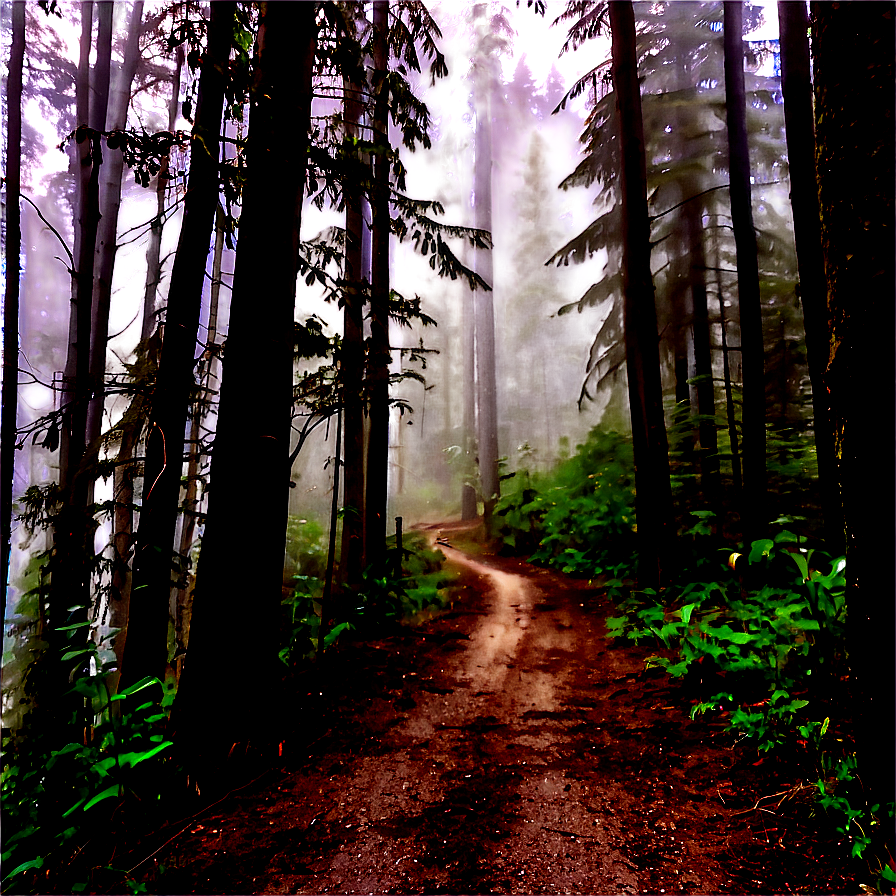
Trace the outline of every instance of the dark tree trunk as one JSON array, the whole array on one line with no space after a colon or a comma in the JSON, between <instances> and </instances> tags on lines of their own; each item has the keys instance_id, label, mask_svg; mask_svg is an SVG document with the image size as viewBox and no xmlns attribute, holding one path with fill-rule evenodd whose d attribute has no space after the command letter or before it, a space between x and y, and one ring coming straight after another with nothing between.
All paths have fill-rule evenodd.
<instances>
[{"instance_id":1,"label":"dark tree trunk","mask_svg":"<svg viewBox=\"0 0 896 896\"><path fill-rule=\"evenodd\" d=\"M147 273L145 283L141 336L141 340L147 340L155 328L155 313L156 301L162 276L161 246L163 230L166 218L166 201L168 194L168 183L172 178L170 172L170 151L161 158L161 164L156 183L156 214L150 223L150 240L147 250ZM178 46L175 51L175 68L172 80L172 91L168 107L168 132L174 132L179 112L179 89L184 58L184 50L182 46Z\"/></svg>"},{"instance_id":2,"label":"dark tree trunk","mask_svg":"<svg viewBox=\"0 0 896 896\"><path fill-rule=\"evenodd\" d=\"M191 575L191 552L204 493L200 488L201 450L201 437L202 427L210 412L213 383L217 378L218 358L217 327L226 225L224 210L219 202L215 215L215 239L213 255L208 317L206 346L199 363L200 381L199 390L192 405L187 443L187 468L182 505L183 509L178 552L182 569L174 597L174 628L176 652L182 657L189 639L189 619L191 600L191 583L195 577ZM175 669L178 679L180 674L180 660Z\"/></svg>"},{"instance_id":3,"label":"dark tree trunk","mask_svg":"<svg viewBox=\"0 0 896 896\"><path fill-rule=\"evenodd\" d=\"M124 162L123 151L107 149L100 191L100 218L97 235L95 268L92 295L92 325L90 347L90 378L92 394L88 410L86 442L93 457L98 454L105 394L105 369L112 290L112 282L117 246L117 230ZM132 7L124 59L109 100L105 124L106 131L126 128L131 89L140 55L139 41L143 22L143 1L137 0Z\"/></svg>"},{"instance_id":4,"label":"dark tree trunk","mask_svg":"<svg viewBox=\"0 0 896 896\"><path fill-rule=\"evenodd\" d=\"M99 3L96 57L92 81L88 76L87 57L90 51L91 9L83 9L81 49L78 82L76 86L79 124L89 124L92 134L83 141L89 152L80 156L81 174L75 230L78 235L78 251L74 276L68 350L64 376L62 437L60 443L60 483L63 495L62 508L55 522L48 639L52 654L68 640L67 635L56 631L56 626L86 620L92 563L94 522L88 506L94 472L86 462L86 429L88 405L91 392L89 378L90 339L92 319L91 305L96 239L99 222L99 176L102 162L101 131L104 125L108 95L112 32L112 3ZM68 615L71 606L81 606L74 616Z\"/></svg>"},{"instance_id":5,"label":"dark tree trunk","mask_svg":"<svg viewBox=\"0 0 896 896\"><path fill-rule=\"evenodd\" d=\"M700 449L700 460L701 490L704 498L710 506L715 506L718 499L718 487L719 469L717 432L715 420L715 402L706 280L706 264L701 206L692 202L685 204L684 211L688 239L690 267L689 276L693 313L694 374L696 379L697 409L700 419L698 426Z\"/></svg>"},{"instance_id":6,"label":"dark tree trunk","mask_svg":"<svg viewBox=\"0 0 896 896\"><path fill-rule=\"evenodd\" d=\"M383 150L376 153L373 165L371 289L367 389L369 427L367 453L364 550L365 566L384 557L388 490L389 389L388 373L391 358L389 345L390 247L390 164L386 150L389 146L388 127L389 102L388 73L389 0L375 0L373 5L374 59L373 89L375 94L373 120L373 140Z\"/></svg>"},{"instance_id":7,"label":"dark tree trunk","mask_svg":"<svg viewBox=\"0 0 896 896\"><path fill-rule=\"evenodd\" d=\"M638 529L639 579L641 587L658 587L664 577L666 557L673 526L672 503L667 442L663 412L654 288L650 268L650 234L647 203L646 160L636 56L635 27L632 3L613 0L609 3L612 38L612 74L619 116L621 169L620 185L623 228L623 276L625 345L636 474L636 509Z\"/></svg>"},{"instance_id":8,"label":"dark tree trunk","mask_svg":"<svg viewBox=\"0 0 896 896\"><path fill-rule=\"evenodd\" d=\"M280 608L289 492L289 467L295 333L294 310L299 257L299 232L304 191L311 104L311 78L317 38L315 3L262 3L255 51L247 149L248 180L244 192L216 436L212 454L210 504L197 575L189 645L173 721L194 771L211 773L235 743L270 744L284 715L277 686L280 676L276 639L264 638L252 652L252 674L234 669L234 642L249 599L260 620L276 620ZM251 462L266 478L249 482L246 464ZM241 585L234 586L234 563L240 563ZM247 538L253 545L251 567L246 552ZM262 371L265 388L255 388ZM259 312L259 296L264 298L263 314Z\"/></svg>"},{"instance_id":9,"label":"dark tree trunk","mask_svg":"<svg viewBox=\"0 0 896 896\"><path fill-rule=\"evenodd\" d=\"M137 476L136 456L144 421L145 400L141 398L132 400L130 418L120 422L121 434L113 483L115 506L113 520L111 581L109 591L109 626L121 630L115 638L114 646L119 670L123 659L131 597L131 551L134 541L134 482ZM156 213L149 225L149 241L146 246L146 283L143 290L143 314L140 331L140 340L145 346L155 327L156 296L162 279L162 235L167 217L165 213L169 176L169 155L162 157L162 166L156 179ZM171 98L168 103L168 130L174 134L179 109L178 96L184 59L183 46L176 49L174 74L171 79Z\"/></svg>"},{"instance_id":10,"label":"dark tree trunk","mask_svg":"<svg viewBox=\"0 0 896 896\"><path fill-rule=\"evenodd\" d=\"M807 358L812 389L815 440L825 537L829 552L839 554L844 550L842 504L837 479L828 395L824 382L824 373L827 366L830 341L822 251L817 182L815 176L815 144L808 33L809 23L807 4L803 0L778 3L782 83L794 229L799 271L800 292L806 335Z\"/></svg>"},{"instance_id":11,"label":"dark tree trunk","mask_svg":"<svg viewBox=\"0 0 896 896\"><path fill-rule=\"evenodd\" d=\"M341 363L343 418L344 486L341 554L339 566L339 583L360 584L364 555L364 408L363 397L364 351L363 326L364 286L362 235L365 224L362 211L362 161L350 147L350 142L356 138L361 117L361 86L345 77L344 82L344 104L346 147L350 164L343 187L345 206L345 263L344 328Z\"/></svg>"},{"instance_id":12,"label":"dark tree trunk","mask_svg":"<svg viewBox=\"0 0 896 896\"><path fill-rule=\"evenodd\" d=\"M723 379L726 408L726 418L732 469L732 481L734 492L735 504L739 507L742 502L742 490L743 486L740 449L734 400L727 333L727 322L724 303L724 292L721 280L721 258L718 238L716 238L714 248L714 257L716 273L716 287L718 299L723 367Z\"/></svg>"},{"instance_id":13,"label":"dark tree trunk","mask_svg":"<svg viewBox=\"0 0 896 896\"><path fill-rule=\"evenodd\" d=\"M869 804L891 802L894 796L893 735L894 688L892 670L894 619L892 564L894 534L892 513L877 501L880 494L887 503L893 493L894 367L891 337L894 330L894 119L894 3L812 3L817 159L822 244L827 286L827 304L831 327L830 357L824 381L829 394L838 474L843 501L847 565L848 651L854 678L853 693L857 699L858 770Z\"/></svg>"},{"instance_id":14,"label":"dark tree trunk","mask_svg":"<svg viewBox=\"0 0 896 896\"><path fill-rule=\"evenodd\" d=\"M2 387L2 432L0 436L0 465L2 469L2 501L2 559L0 567L3 583L3 605L5 609L10 566L12 513L14 482L15 450L17 430L17 378L18 374L21 224L20 196L22 111L22 80L25 45L25 1L18 0L11 4L12 32L7 82L7 118L5 276Z\"/></svg>"},{"instance_id":15,"label":"dark tree trunk","mask_svg":"<svg viewBox=\"0 0 896 896\"><path fill-rule=\"evenodd\" d=\"M742 530L745 545L760 537L765 521L766 485L766 455L764 353L756 236L753 223L749 157L747 137L743 42L743 7L740 0L724 0L724 56L731 212L736 247L743 383L742 438L743 473Z\"/></svg>"},{"instance_id":16,"label":"dark tree trunk","mask_svg":"<svg viewBox=\"0 0 896 896\"><path fill-rule=\"evenodd\" d=\"M173 549L183 468L184 438L190 396L194 386L195 353L205 269L218 194L218 148L224 97L224 73L230 51L235 3L218 2L211 5L207 48L200 75L199 94L191 143L191 163L181 231L171 277L161 357L147 431L144 489L136 546L127 643L121 681L124 687L148 675L162 678L165 672Z\"/></svg>"},{"instance_id":17,"label":"dark tree trunk","mask_svg":"<svg viewBox=\"0 0 896 896\"><path fill-rule=\"evenodd\" d=\"M497 400L494 305L493 292L489 290L476 290L473 296L475 331L475 344L478 422L478 458L486 531L490 531L494 507L500 492L498 469ZM486 76L479 78L476 87L476 127L475 140L474 203L475 227L492 233L492 79ZM494 282L492 249L475 249L474 269L491 286ZM494 62L490 58L486 64L490 65Z\"/></svg>"},{"instance_id":18,"label":"dark tree trunk","mask_svg":"<svg viewBox=\"0 0 896 896\"><path fill-rule=\"evenodd\" d=\"M139 393L133 398L120 427L120 441L113 481L114 512L113 517L113 553L111 579L109 625L120 630L115 639L114 646L119 671L123 660L131 591L131 555L134 539L133 525L135 481L139 473L135 459L143 427L146 404L145 396ZM157 324L154 312L157 293L161 280L161 241L164 224L170 154L163 156L156 188L157 210L150 226L150 240L147 250L147 271L145 283L140 344L137 353L149 358L152 352L149 341ZM173 132L179 110L178 97L181 71L184 59L183 47L176 48L176 63L172 83L172 92L168 108L168 130Z\"/></svg>"}]
</instances>

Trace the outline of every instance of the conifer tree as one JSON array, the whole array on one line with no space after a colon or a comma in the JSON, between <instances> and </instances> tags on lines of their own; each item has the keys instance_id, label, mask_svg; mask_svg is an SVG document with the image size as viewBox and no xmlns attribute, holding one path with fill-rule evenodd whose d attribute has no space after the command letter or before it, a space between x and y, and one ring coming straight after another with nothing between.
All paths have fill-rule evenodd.
<instances>
[{"instance_id":1,"label":"conifer tree","mask_svg":"<svg viewBox=\"0 0 896 896\"><path fill-rule=\"evenodd\" d=\"M165 334L147 430L144 490L134 558L133 585L129 609L128 635L121 673L123 687L148 675L163 678L167 652L167 629L174 538L179 504L186 422L190 395L194 385L195 352L205 267L218 197L218 151L227 69L234 23L235 3L219 2L212 5L208 29L208 43L203 60L195 120L191 141L191 163L183 222L172 272L166 315Z\"/></svg>"},{"instance_id":2,"label":"conifer tree","mask_svg":"<svg viewBox=\"0 0 896 896\"><path fill-rule=\"evenodd\" d=\"M316 3L270 3L262 4L254 54L247 153L248 180L244 190L217 430L211 468L209 515L198 567L190 640L176 711L176 723L191 757L211 756L211 767L223 760L232 745L249 739L262 744L276 734L278 677L276 648L258 651L254 677L227 675L233 661L231 645L233 622L245 610L243 589L233 587L233 562L243 555L246 505L253 503L257 551L250 586L263 617L274 618L280 605L289 491L290 438L295 340L294 306L299 259L299 231L306 178L313 70L318 27ZM260 488L247 488L244 465L250 456L267 475ZM253 707L254 729L248 739L234 706ZM247 388L261 366L268 372L265 389ZM264 314L258 314L258 296L264 297ZM255 681L266 682L259 691Z\"/></svg>"},{"instance_id":3,"label":"conifer tree","mask_svg":"<svg viewBox=\"0 0 896 896\"><path fill-rule=\"evenodd\" d=\"M620 188L623 238L623 283L625 342L636 478L636 504L639 550L639 580L644 587L658 587L668 573L665 566L673 532L672 505L667 444L660 384L653 282L650 267L650 247L647 205L646 162L635 37L634 13L631 2L616 1L609 4L609 18L612 41L612 74L619 118Z\"/></svg>"}]
</instances>

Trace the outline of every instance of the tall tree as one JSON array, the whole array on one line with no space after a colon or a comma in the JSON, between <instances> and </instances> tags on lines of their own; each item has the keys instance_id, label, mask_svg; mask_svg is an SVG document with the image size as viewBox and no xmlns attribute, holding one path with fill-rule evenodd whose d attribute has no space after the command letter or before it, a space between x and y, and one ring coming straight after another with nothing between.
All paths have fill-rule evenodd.
<instances>
[{"instance_id":1,"label":"tall tree","mask_svg":"<svg viewBox=\"0 0 896 896\"><path fill-rule=\"evenodd\" d=\"M94 520L88 508L94 472L87 463L86 425L90 393L89 368L92 315L91 303L97 230L100 222L99 181L103 158L101 138L107 109L111 60L113 3L107 2L96 5L97 21L96 57L91 78L89 62L92 30L93 4L85 3L82 8L82 26L76 94L78 121L76 141L85 147L79 154L80 174L75 216L76 247L67 352L63 385L63 412L60 442L60 476L61 508L54 521L54 543L51 561L52 574L46 639L52 664L69 642L69 634L59 626L86 622L90 596L89 589L94 557L93 542ZM72 721L67 710L55 710L53 722L62 726ZM66 690L59 687L59 698ZM52 686L44 694L52 694Z\"/></svg>"},{"instance_id":2,"label":"tall tree","mask_svg":"<svg viewBox=\"0 0 896 896\"><path fill-rule=\"evenodd\" d=\"M2 579L3 608L5 608L10 564L16 433L17 429L17 390L19 347L19 306L20 286L21 212L20 207L23 61L25 49L25 1L19 0L11 4L12 32L7 81L6 213L5 252L5 286L3 310L3 357L2 380L2 431L0 435L0 465L2 472L0 503L2 507L2 538L0 568Z\"/></svg>"},{"instance_id":3,"label":"tall tree","mask_svg":"<svg viewBox=\"0 0 896 896\"><path fill-rule=\"evenodd\" d=\"M623 280L625 340L636 476L636 507L639 548L639 580L644 587L657 587L662 580L673 524L667 441L663 412L659 367L654 289L650 266L650 231L647 206L646 160L638 74L633 3L613 0L609 4L609 17L612 40L612 73L619 123L620 182L623 240Z\"/></svg>"},{"instance_id":4,"label":"tall tree","mask_svg":"<svg viewBox=\"0 0 896 896\"><path fill-rule=\"evenodd\" d=\"M891 340L894 324L894 152L894 3L811 3L818 178L822 241L831 332L829 363L823 382L829 391L838 477L843 499L847 564L848 650L857 701L859 773L870 804L894 800L894 770L892 758L894 684L889 665L893 652L894 608L890 562L894 535L892 514L880 512L875 494L892 494L892 455L894 443L894 366ZM883 345L873 336L884 333Z\"/></svg>"},{"instance_id":5,"label":"tall tree","mask_svg":"<svg viewBox=\"0 0 896 896\"><path fill-rule=\"evenodd\" d=\"M347 74L343 75L345 139L344 148L346 171L343 188L345 210L344 325L340 366L343 399L344 508L339 576L341 583L359 584L364 556L364 415L363 392L364 357L363 318L366 279L363 267L362 241L364 228L362 182L369 179L368 163L357 150L363 108L362 91L366 88ZM356 30L360 22L353 16L349 21ZM350 5L352 11L362 8Z\"/></svg>"},{"instance_id":6,"label":"tall tree","mask_svg":"<svg viewBox=\"0 0 896 896\"><path fill-rule=\"evenodd\" d=\"M173 547L179 503L186 421L190 396L194 383L195 353L205 270L218 195L218 151L228 62L234 26L235 4L228 1L211 4L207 45L200 74L198 99L191 139L190 171L182 225L171 276L162 349L147 430L144 488L134 560L133 585L129 609L128 636L121 670L124 687L147 675L163 677L167 652L167 630Z\"/></svg>"},{"instance_id":7,"label":"tall tree","mask_svg":"<svg viewBox=\"0 0 896 896\"><path fill-rule=\"evenodd\" d=\"M743 380L742 445L743 477L742 528L745 545L759 537L765 520L766 456L764 353L756 234L753 219L750 164L747 134L743 41L743 6L740 0L724 0L724 57L731 213L736 249Z\"/></svg>"},{"instance_id":8,"label":"tall tree","mask_svg":"<svg viewBox=\"0 0 896 896\"><path fill-rule=\"evenodd\" d=\"M122 664L127 630L131 585L131 556L134 538L134 496L138 467L135 457L148 410L146 396L140 392L133 399L118 427L119 447L113 479L113 549L110 591L110 626L121 630L113 643L120 671ZM140 342L138 346L138 366L156 365L159 339L153 337L156 326L155 306L162 275L161 247L170 174L170 149L162 157L156 184L156 213L150 224L150 238L146 253L147 265L144 292ZM171 81L171 93L168 105L168 131L173 133L179 110L179 88L184 56L183 47L179 45L175 51L175 66Z\"/></svg>"},{"instance_id":9,"label":"tall tree","mask_svg":"<svg viewBox=\"0 0 896 896\"><path fill-rule=\"evenodd\" d=\"M493 509L500 492L498 472L498 426L494 304L493 291L480 291L474 293L475 351L476 358L478 459L486 528L490 527ZM479 33L477 53L473 61L473 100L476 119L474 171L474 226L483 231L492 232L492 180L493 158L492 147L493 89L498 80L498 62L494 53L496 48L494 23L486 18L487 5L479 3L473 9L474 23ZM474 269L486 283L494 284L493 257L491 248L476 250L474 257Z\"/></svg>"},{"instance_id":10,"label":"tall tree","mask_svg":"<svg viewBox=\"0 0 896 896\"><path fill-rule=\"evenodd\" d=\"M385 544L388 485L389 393L389 366L391 359L389 347L390 257L391 220L390 213L389 72L389 0L373 0L373 63L372 86L374 94L374 106L372 122L372 140L376 146L373 163L372 210L372 238L370 320L367 381L368 429L364 546L365 566L382 557Z\"/></svg>"},{"instance_id":11,"label":"tall tree","mask_svg":"<svg viewBox=\"0 0 896 896\"><path fill-rule=\"evenodd\" d=\"M92 317L89 370L92 393L88 410L86 442L92 452L98 452L97 441L101 431L105 392L104 381L112 291L112 282L117 246L117 230L124 165L124 153L113 148L116 136L110 133L126 129L132 85L140 55L140 39L143 23L143 0L136 0L131 9L123 62L110 82L110 92L104 130L110 134L100 188L100 216L95 247L96 255L92 296Z\"/></svg>"},{"instance_id":12,"label":"tall tree","mask_svg":"<svg viewBox=\"0 0 896 896\"><path fill-rule=\"evenodd\" d=\"M843 524L840 492L838 487L827 389L824 383L824 373L827 366L830 340L821 241L821 228L815 167L816 150L808 33L809 19L807 3L779 1L778 6L781 61L781 83L783 94L794 232L799 269L800 295L805 325L808 365L812 388L813 425L824 521L825 538L829 552L840 553L843 549Z\"/></svg>"},{"instance_id":13,"label":"tall tree","mask_svg":"<svg viewBox=\"0 0 896 896\"><path fill-rule=\"evenodd\" d=\"M464 475L461 499L461 518L465 521L474 520L477 514L477 493L473 483L469 480L476 454L476 370L474 305L475 299L472 287L464 287L462 302L462 354L463 376L462 439L462 459Z\"/></svg>"},{"instance_id":14,"label":"tall tree","mask_svg":"<svg viewBox=\"0 0 896 896\"><path fill-rule=\"evenodd\" d=\"M293 401L294 309L299 259L299 233L309 142L312 73L317 39L317 3L261 3L251 82L246 184L238 238L229 333L224 352L222 392L211 469L213 486L197 576L189 647L175 710L178 732L194 759L203 753L222 762L234 742L265 742L278 716L278 661L275 643L264 644L255 654L253 675L232 675L234 627L245 611L245 589L234 587L234 561L242 563L253 604L264 619L275 619L280 603L288 505L291 414ZM251 571L245 558L246 509L252 506L254 551ZM266 475L264 482L248 485L245 466L250 457ZM252 730L247 736L244 717L233 708L251 708ZM264 369L265 388L248 388ZM259 296L264 297L264 313L259 313Z\"/></svg>"}]
</instances>

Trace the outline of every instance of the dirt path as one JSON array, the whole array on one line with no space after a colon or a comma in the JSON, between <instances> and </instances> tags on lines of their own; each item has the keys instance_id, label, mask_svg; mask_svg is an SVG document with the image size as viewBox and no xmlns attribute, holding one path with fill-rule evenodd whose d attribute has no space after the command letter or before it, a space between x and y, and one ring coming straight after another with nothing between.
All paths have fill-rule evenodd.
<instances>
[{"instance_id":1,"label":"dirt path","mask_svg":"<svg viewBox=\"0 0 896 896\"><path fill-rule=\"evenodd\" d=\"M446 557L464 570L466 587L453 609L420 629L347 651L329 697L329 729L272 780L233 795L218 811L198 820L159 861L167 866L152 893L700 893L851 892L852 883L823 864L803 842L807 831L776 824L776 815L751 809L757 798L776 786L762 781L763 770L736 761L719 731L688 718L686 700L662 676L643 674L646 649L613 646L603 636L604 598L587 586L513 560L469 557L445 546Z\"/></svg>"}]
</instances>

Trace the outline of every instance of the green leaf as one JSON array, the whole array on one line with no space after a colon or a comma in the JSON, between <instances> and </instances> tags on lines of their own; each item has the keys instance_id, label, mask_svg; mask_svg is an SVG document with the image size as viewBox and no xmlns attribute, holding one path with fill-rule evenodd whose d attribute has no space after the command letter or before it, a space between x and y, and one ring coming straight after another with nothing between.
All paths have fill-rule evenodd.
<instances>
[{"instance_id":1,"label":"green leaf","mask_svg":"<svg viewBox=\"0 0 896 896\"><path fill-rule=\"evenodd\" d=\"M755 636L751 633L739 632L733 631L728 625L724 625L710 630L711 634L721 639L730 641L737 644L746 644L755 640Z\"/></svg>"},{"instance_id":2,"label":"green leaf","mask_svg":"<svg viewBox=\"0 0 896 896\"><path fill-rule=\"evenodd\" d=\"M84 811L86 811L101 801L111 796L119 796L119 784L114 784L104 790L92 798L84 807Z\"/></svg>"},{"instance_id":3,"label":"green leaf","mask_svg":"<svg viewBox=\"0 0 896 896\"><path fill-rule=\"evenodd\" d=\"M762 539L752 542L751 550L747 561L751 563L758 562L763 556L769 556L771 551L774 547L774 542L769 539Z\"/></svg>"},{"instance_id":4,"label":"green leaf","mask_svg":"<svg viewBox=\"0 0 896 896\"><path fill-rule=\"evenodd\" d=\"M681 619L684 624L688 624L690 620L693 611L697 605L696 603L692 603L684 606L681 610Z\"/></svg>"},{"instance_id":5,"label":"green leaf","mask_svg":"<svg viewBox=\"0 0 896 896\"><path fill-rule=\"evenodd\" d=\"M39 857L39 858L25 862L16 867L13 871L4 878L4 880L8 880L13 877L18 875L23 872L32 869L40 869L44 863L44 857Z\"/></svg>"},{"instance_id":6,"label":"green leaf","mask_svg":"<svg viewBox=\"0 0 896 896\"><path fill-rule=\"evenodd\" d=\"M800 553L788 554L798 568L804 582L809 579L808 558Z\"/></svg>"},{"instance_id":7,"label":"green leaf","mask_svg":"<svg viewBox=\"0 0 896 896\"><path fill-rule=\"evenodd\" d=\"M60 632L69 631L89 626L93 623L89 621L83 621L66 626L57 627L55 630Z\"/></svg>"},{"instance_id":8,"label":"green leaf","mask_svg":"<svg viewBox=\"0 0 896 896\"><path fill-rule=\"evenodd\" d=\"M118 757L120 765L127 767L132 767L152 757L173 744L169 741L165 741L146 751L125 753Z\"/></svg>"},{"instance_id":9,"label":"green leaf","mask_svg":"<svg viewBox=\"0 0 896 896\"><path fill-rule=\"evenodd\" d=\"M112 699L114 700L118 700L135 693L153 684L161 684L158 678L154 677L148 676L115 695Z\"/></svg>"},{"instance_id":10,"label":"green leaf","mask_svg":"<svg viewBox=\"0 0 896 896\"><path fill-rule=\"evenodd\" d=\"M71 807L67 811L63 813L63 818L68 817L72 813L78 809L86 801L83 799L81 799Z\"/></svg>"}]
</instances>

